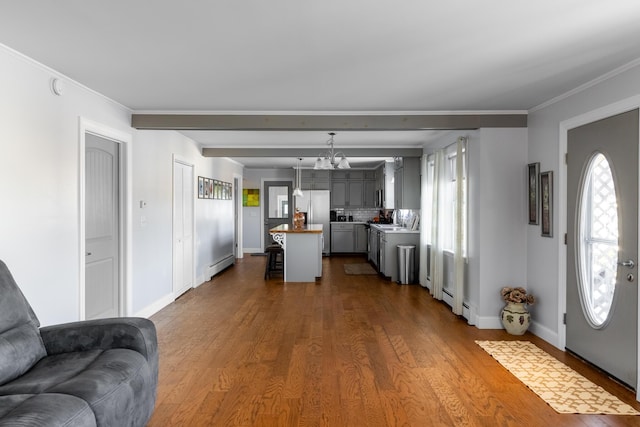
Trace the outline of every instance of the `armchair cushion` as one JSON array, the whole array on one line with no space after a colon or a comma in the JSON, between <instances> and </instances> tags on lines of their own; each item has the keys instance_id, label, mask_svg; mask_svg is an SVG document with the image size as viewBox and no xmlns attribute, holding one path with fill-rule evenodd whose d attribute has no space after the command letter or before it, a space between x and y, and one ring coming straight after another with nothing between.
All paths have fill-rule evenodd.
<instances>
[{"instance_id":1,"label":"armchair cushion","mask_svg":"<svg viewBox=\"0 0 640 427\"><path fill-rule=\"evenodd\" d=\"M2 261L0 261L0 313L3 313L0 317L0 384L18 377L29 369L46 354L45 349L38 330L39 322L14 280L11 274Z\"/></svg>"}]
</instances>

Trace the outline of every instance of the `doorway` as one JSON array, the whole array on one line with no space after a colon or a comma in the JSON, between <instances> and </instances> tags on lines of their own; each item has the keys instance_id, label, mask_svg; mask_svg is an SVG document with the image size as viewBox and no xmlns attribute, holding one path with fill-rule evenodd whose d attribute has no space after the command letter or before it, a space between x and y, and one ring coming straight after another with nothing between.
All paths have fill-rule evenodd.
<instances>
[{"instance_id":1,"label":"doorway","mask_svg":"<svg viewBox=\"0 0 640 427\"><path fill-rule=\"evenodd\" d=\"M194 166L174 158L173 167L173 289L175 299L194 286L194 191Z\"/></svg>"},{"instance_id":2,"label":"doorway","mask_svg":"<svg viewBox=\"0 0 640 427\"><path fill-rule=\"evenodd\" d=\"M637 271L638 251L638 110L636 109L570 129L567 135L567 240L566 285L566 349L592 363L634 389L637 385L638 309Z\"/></svg>"},{"instance_id":3,"label":"doorway","mask_svg":"<svg viewBox=\"0 0 640 427\"><path fill-rule=\"evenodd\" d=\"M274 242L269 232L270 229L282 224L292 224L292 211L293 207L292 198L292 181L264 181L263 201L264 209L264 245L263 250L268 246Z\"/></svg>"},{"instance_id":4,"label":"doorway","mask_svg":"<svg viewBox=\"0 0 640 427\"><path fill-rule=\"evenodd\" d=\"M121 255L121 234L122 220L121 216L120 143L91 133L85 133L84 206L84 232L85 236L84 279L84 318L93 319L117 317L122 313L121 300L122 276Z\"/></svg>"}]
</instances>

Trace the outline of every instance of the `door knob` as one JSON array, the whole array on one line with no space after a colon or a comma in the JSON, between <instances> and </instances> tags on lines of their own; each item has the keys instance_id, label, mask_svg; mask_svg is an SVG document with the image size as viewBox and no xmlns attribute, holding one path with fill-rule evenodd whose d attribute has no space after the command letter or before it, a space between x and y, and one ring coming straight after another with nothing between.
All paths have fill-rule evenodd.
<instances>
[{"instance_id":1,"label":"door knob","mask_svg":"<svg viewBox=\"0 0 640 427\"><path fill-rule=\"evenodd\" d=\"M633 269L635 267L635 263L632 259L628 259L628 260L620 262L618 262L618 265L630 268L631 269Z\"/></svg>"}]
</instances>

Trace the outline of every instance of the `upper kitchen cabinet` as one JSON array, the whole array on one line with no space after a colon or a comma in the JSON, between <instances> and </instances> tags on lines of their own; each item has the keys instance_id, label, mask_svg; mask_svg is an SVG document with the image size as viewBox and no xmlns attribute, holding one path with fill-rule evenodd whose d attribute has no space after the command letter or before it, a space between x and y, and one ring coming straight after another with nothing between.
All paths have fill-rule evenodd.
<instances>
[{"instance_id":1,"label":"upper kitchen cabinet","mask_svg":"<svg viewBox=\"0 0 640 427\"><path fill-rule=\"evenodd\" d=\"M314 170L302 169L301 172L301 184L302 190L331 190L330 179L330 170Z\"/></svg>"},{"instance_id":2,"label":"upper kitchen cabinet","mask_svg":"<svg viewBox=\"0 0 640 427\"><path fill-rule=\"evenodd\" d=\"M352 208L375 207L375 171L371 170L340 170L338 171L332 171L331 184L331 208Z\"/></svg>"},{"instance_id":3,"label":"upper kitchen cabinet","mask_svg":"<svg viewBox=\"0 0 640 427\"><path fill-rule=\"evenodd\" d=\"M394 209L420 209L420 188L421 184L420 175L420 157L409 157L400 159L395 162L394 185Z\"/></svg>"}]
</instances>

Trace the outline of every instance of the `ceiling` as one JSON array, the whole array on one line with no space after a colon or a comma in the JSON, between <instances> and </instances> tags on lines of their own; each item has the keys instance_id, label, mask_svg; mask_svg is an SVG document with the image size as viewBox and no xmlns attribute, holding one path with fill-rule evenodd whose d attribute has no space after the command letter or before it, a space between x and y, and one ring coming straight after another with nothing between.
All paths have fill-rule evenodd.
<instances>
[{"instance_id":1,"label":"ceiling","mask_svg":"<svg viewBox=\"0 0 640 427\"><path fill-rule=\"evenodd\" d=\"M259 1L169 0L103 1L91 0L25 0L2 3L0 17L0 42L127 107L134 112L157 113L288 114L400 114L410 112L523 112L640 58L640 2L633 0L550 0L528 1L408 0L401 2L374 0L328 0L320 2L293 0ZM183 131L202 147L283 145L323 149L330 128L310 131ZM422 146L437 135L430 129L395 132L341 132L335 137L336 146ZM265 159L247 161L248 157L236 159L250 166L265 166Z\"/></svg>"}]
</instances>

